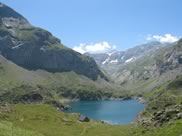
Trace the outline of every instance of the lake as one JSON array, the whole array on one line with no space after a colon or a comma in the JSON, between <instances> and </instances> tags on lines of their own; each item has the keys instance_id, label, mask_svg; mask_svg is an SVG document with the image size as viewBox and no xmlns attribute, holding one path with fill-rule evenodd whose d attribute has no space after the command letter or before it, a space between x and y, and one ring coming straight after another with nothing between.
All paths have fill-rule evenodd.
<instances>
[{"instance_id":1,"label":"lake","mask_svg":"<svg viewBox=\"0 0 182 136\"><path fill-rule=\"evenodd\" d=\"M134 99L130 100L121 100L123 101L117 100L112 100L94 101L79 101L70 103L71 109L65 112L72 113L79 113L89 117L89 118L97 120L101 120L111 124L117 125L122 124L122 125L131 123L131 122L135 120L138 114L144 110L144 104L141 103L137 100Z\"/></svg>"}]
</instances>

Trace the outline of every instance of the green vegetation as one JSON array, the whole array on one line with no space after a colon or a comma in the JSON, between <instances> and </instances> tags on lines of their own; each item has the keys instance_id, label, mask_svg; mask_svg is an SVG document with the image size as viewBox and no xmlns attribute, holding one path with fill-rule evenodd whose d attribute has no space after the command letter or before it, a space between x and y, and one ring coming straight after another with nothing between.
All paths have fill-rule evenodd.
<instances>
[{"instance_id":1,"label":"green vegetation","mask_svg":"<svg viewBox=\"0 0 182 136\"><path fill-rule=\"evenodd\" d=\"M74 115L62 113L47 105L26 105L18 104L4 110L2 109L0 113L0 134L3 136L7 136L12 134L19 136L60 136L58 135L67 136L82 136L80 135L89 136L95 135L102 136L129 136L134 135L149 136L153 135L158 136L179 136L182 132L182 120L170 120L169 122L163 123L161 127L157 127L151 124L148 128L140 123L137 123L125 126L114 126L94 121L87 123L82 123L78 121L78 115ZM127 92L119 92L111 93L112 88L105 84L100 85L103 80L95 82L83 76L79 76L73 72L57 73L52 74L44 71L29 71L18 66L1 57L0 69L1 80L0 78L1 86L1 101L15 103L26 103L22 100L22 96L34 93L41 94L43 97L43 101L37 103L47 103L53 100L60 101L64 99L64 97L71 99L76 98L89 100L112 97L116 95L118 97L127 95ZM181 90L181 75L173 81L168 82L160 87L151 92L145 93L145 98L149 102L148 106L142 116L142 118L151 118L155 112L168 108L172 108L176 105L182 103ZM22 72L24 76L20 76Z\"/></svg>"},{"instance_id":2,"label":"green vegetation","mask_svg":"<svg viewBox=\"0 0 182 136\"><path fill-rule=\"evenodd\" d=\"M74 72L51 73L44 71L40 70L36 71L30 71L20 67L1 56L0 59L0 98L1 102L12 102L10 103L17 102L22 102L22 97L27 94L28 95L35 93L41 95L43 98L43 103L47 101L52 100L60 101L63 97L69 99L94 100L103 99L101 98L119 97L119 94L115 96L115 92L118 93L118 92L112 90L117 90L117 87L111 85L113 84L109 83L108 83L102 79L95 81L92 80L83 76L79 75Z\"/></svg>"},{"instance_id":3,"label":"green vegetation","mask_svg":"<svg viewBox=\"0 0 182 136\"><path fill-rule=\"evenodd\" d=\"M120 88L102 79L94 81L84 76L79 75L74 72L50 73L42 70L30 71L18 66L1 56L0 59L0 99L1 103L10 103L13 105L7 106L1 106L0 111L0 135L5 136L11 136L12 134L16 136L68 136L103 136L136 136L152 136L150 135L159 136L179 136L182 132L182 119L175 119L176 115L176 109L182 102L182 94L181 90L182 86L182 78L180 75L174 80L168 82L150 92L143 94L136 91L147 86L157 82L156 79L143 80L135 83L135 92L119 91ZM91 100L97 100L105 98L117 97L121 97L141 95L142 94L148 102L146 109L140 117L149 119L149 125L143 124L139 121L129 125L123 126L114 126L100 122L92 121L88 123L78 122L78 115L68 114L58 111L49 105L43 105L44 103L51 104L52 101L61 102L66 98L70 99ZM164 117L168 116L169 119L162 122L160 122L154 118L156 113L162 111L163 111ZM67 49L58 44L54 44L50 49ZM134 67L139 70L147 63L147 60L140 63L138 67ZM25 34L24 37L18 37L29 41L29 36ZM79 56L86 61L90 61L89 58ZM134 70L132 64L130 68ZM26 103L35 103L29 105ZM177 109L180 114L181 110ZM26 33L26 29L22 31ZM38 34L42 32L38 30ZM36 98L31 97L36 95ZM52 42L55 41L50 38Z\"/></svg>"},{"instance_id":4,"label":"green vegetation","mask_svg":"<svg viewBox=\"0 0 182 136\"><path fill-rule=\"evenodd\" d=\"M145 93L144 97L149 101L148 108L149 108L153 111L156 111L160 109L176 105L182 103L182 90L181 92L182 84L182 76L178 76L175 80L171 81L170 81L159 87L153 91L146 93Z\"/></svg>"},{"instance_id":5,"label":"green vegetation","mask_svg":"<svg viewBox=\"0 0 182 136\"><path fill-rule=\"evenodd\" d=\"M24 41L31 41L35 39L34 32L34 30L21 30L17 29L16 31L16 35L19 40Z\"/></svg>"},{"instance_id":6,"label":"green vegetation","mask_svg":"<svg viewBox=\"0 0 182 136\"><path fill-rule=\"evenodd\" d=\"M62 50L62 51L66 50L70 50L70 49L61 44L56 44L49 46L45 46L47 50L52 50L57 51Z\"/></svg>"},{"instance_id":7,"label":"green vegetation","mask_svg":"<svg viewBox=\"0 0 182 136\"><path fill-rule=\"evenodd\" d=\"M33 28L23 29L15 29L16 38L18 38L18 40L22 41L33 42L42 41L40 40L45 41L46 41L48 42L44 44L54 44L59 42L59 40L53 36L52 35L52 34L45 30L40 28L32 27Z\"/></svg>"},{"instance_id":8,"label":"green vegetation","mask_svg":"<svg viewBox=\"0 0 182 136\"><path fill-rule=\"evenodd\" d=\"M182 132L181 125L182 127L182 120L176 121L170 124L166 124L160 128L155 128L155 127L148 129L136 124L133 124L125 126L114 126L106 124L99 122L93 121L86 123L78 121L78 115L68 114L61 112L57 111L53 108L47 105L14 105L5 111L1 110L0 117L0 134L3 136L7 136L12 134L16 136L73 136L94 136L92 135L99 136L132 136L130 135L137 136L141 135L144 136L149 136L153 135L158 136L167 136L165 135L174 136L179 136Z\"/></svg>"},{"instance_id":9,"label":"green vegetation","mask_svg":"<svg viewBox=\"0 0 182 136\"><path fill-rule=\"evenodd\" d=\"M78 115L67 114L62 112L57 111L53 108L47 105L43 105L39 104L29 105L19 104L17 105L13 105L9 107L1 108L0 113L0 133L2 136L6 136L14 134L16 136L73 136L90 136L94 135L99 136L132 136L152 136L150 135L158 136L179 136L182 132L182 120L171 120L165 123L160 127L156 127L152 124L147 127L139 123L123 126L114 126L94 121L87 123L82 123L78 121ZM22 85L20 84L23 82L19 76L18 71L22 72L26 75L33 74L34 72L23 69L20 70L17 65L8 62L4 63L5 60L1 62L1 76L5 77L1 82L1 86L3 85L6 89L1 91L7 94L7 89L11 92L11 97L7 95L8 97L3 96L5 102L12 100L12 98L19 98L20 96L34 92L39 93L43 96L45 101L56 100L60 100L64 97L71 98L77 98L90 99L99 97L105 95L109 97L112 95L110 92L104 92L97 90L98 86L96 87L94 82L84 77L80 77L74 73L59 73L51 74L44 71L35 71L35 75L31 80L29 79L24 82L24 84L28 84L32 86ZM145 98L149 102L148 106L142 116L142 118L150 117L156 112L166 108L170 108L182 102L181 91L181 85L182 79L180 75L176 80L168 82L160 87L151 92L144 94ZM12 71L13 68L14 72L10 73L6 72L9 70ZM32 80L36 80L39 85L31 81ZM18 74L16 76L6 75L9 74L14 74ZM20 80L14 80L15 77ZM119 96L122 93L117 92ZM7 85L5 85L5 81L7 81ZM44 88L46 84L48 87ZM51 87L56 86L54 89ZM88 86L88 80L90 84ZM51 91L48 89L52 88ZM6 69L3 68L6 66Z\"/></svg>"},{"instance_id":10,"label":"green vegetation","mask_svg":"<svg viewBox=\"0 0 182 136\"><path fill-rule=\"evenodd\" d=\"M181 52L181 40L175 45L163 48L153 55L150 54L124 66L120 69L121 75L116 76L122 81L122 74L124 73L127 79L133 81L129 84L123 83L122 89L113 83L107 82L108 78L102 73L92 58L84 56L64 46L59 39L55 38L52 34L45 30L31 26L24 18L13 10L5 6L2 7L4 12L0 18L0 30L1 44L0 51L2 55L6 56L9 60L0 55L0 136L89 136L180 136L182 133L182 119L181 115L182 111L182 76L178 76L175 80L176 74L179 75L178 67L182 65ZM115 97L119 98L124 97L137 96L135 95L143 96L148 102L145 110L133 124L122 126L115 126L91 120L87 123L78 121L79 117L77 114L69 114L58 111L62 108L65 99L94 100L106 99ZM14 17L16 20L7 20L6 24L1 21L3 17ZM155 71L160 71L158 77Z\"/></svg>"}]
</instances>

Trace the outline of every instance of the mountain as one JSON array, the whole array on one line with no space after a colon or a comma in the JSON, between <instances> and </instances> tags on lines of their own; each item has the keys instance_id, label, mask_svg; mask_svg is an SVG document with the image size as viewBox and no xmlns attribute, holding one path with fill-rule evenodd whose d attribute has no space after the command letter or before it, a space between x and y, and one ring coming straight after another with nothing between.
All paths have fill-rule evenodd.
<instances>
[{"instance_id":1,"label":"mountain","mask_svg":"<svg viewBox=\"0 0 182 136\"><path fill-rule=\"evenodd\" d=\"M73 71L79 74L89 77L90 79L97 80L98 76L99 76L107 80L107 79L97 66L97 65L93 59L89 57L86 57L75 51L64 46L59 39L55 37L49 32L40 28L35 27L30 24L23 16L16 12L12 9L1 3L0 6L0 51L3 56L12 61L18 65L27 69L32 70L43 69L50 72L62 72Z\"/></svg>"},{"instance_id":2,"label":"mountain","mask_svg":"<svg viewBox=\"0 0 182 136\"><path fill-rule=\"evenodd\" d=\"M0 52L3 58L2 65L1 73L10 76L6 73L12 73L15 77L7 79L7 82L12 81L15 85L21 76L21 79L18 84L24 83L29 86L33 85L35 86L39 85L57 91L56 95L61 92L61 97L65 97L87 99L101 99L103 94L106 97L112 97L115 90L118 90L119 96L123 96L123 94L130 93L134 94L152 90L166 81L174 79L181 71L181 60L175 59L175 54L181 54L179 51L175 50L181 44L180 41L177 43L164 45L158 42L152 42L140 45L125 51L115 51L99 54L91 54L87 53L83 55L70 49L63 45L59 39L55 37L49 32L43 29L32 26L23 16L7 6L1 3L0 6ZM16 71L6 71L6 65L3 64L7 61L16 65ZM26 71L23 77L17 71ZM85 89L87 94L82 95ZM108 82L111 78L112 82ZM169 59L166 54L170 56ZM176 65L175 62L179 62ZM15 78L15 80L11 81L11 80Z\"/></svg>"},{"instance_id":3,"label":"mountain","mask_svg":"<svg viewBox=\"0 0 182 136\"><path fill-rule=\"evenodd\" d=\"M0 77L0 102L20 103L18 102L29 103L36 102L45 103L50 101L54 101L58 102L67 99L95 100L109 98L113 96L118 87L117 87L110 82L108 77L104 74L97 65L95 61L90 57L85 56L63 45L59 39L55 37L49 32L43 29L32 26L24 17L9 7L1 3L0 4Z\"/></svg>"},{"instance_id":4,"label":"mountain","mask_svg":"<svg viewBox=\"0 0 182 136\"><path fill-rule=\"evenodd\" d=\"M162 44L159 42L150 42L145 44L139 45L133 48L131 48L125 51L121 51L113 50L109 52L105 53L96 53L98 54L85 53L86 56L89 56L94 58L96 62L100 65L117 65L126 64L130 62L132 62L141 57L149 53L155 52L155 51L164 46L164 44Z\"/></svg>"},{"instance_id":5,"label":"mountain","mask_svg":"<svg viewBox=\"0 0 182 136\"><path fill-rule=\"evenodd\" d=\"M179 136L182 132L182 115L181 117L182 109L182 76L177 77L175 80L168 82L152 91L147 93L144 93L143 96L147 101L145 109L135 122L128 125L112 125L98 121L92 120L89 122L80 122L78 114L68 114L54 108L49 105L42 104L42 99L44 99L45 103L56 105L59 103L54 100L61 100L64 98L59 95L70 96L67 98L84 98L87 100L95 96L99 97L102 92L98 88L103 84L95 82L83 76L81 77L76 74L71 72L59 73L52 73L41 70L42 71L30 71L19 66L13 63L2 56L0 56L0 103L1 101L0 110L0 135L5 136L13 134L19 136L54 136L60 135L67 136L75 135L75 133L87 136L95 135L112 136L129 136L133 135L144 136L150 136L154 134L157 136ZM6 103L13 100L13 105L8 104ZM92 87L97 84L97 91ZM20 100L23 104L18 104ZM105 92L107 95L111 92ZM176 47L177 51L180 47ZM90 88L87 87L89 83ZM54 88L51 86L58 86ZM2 104L4 100L5 104ZM108 86L106 86L105 91Z\"/></svg>"},{"instance_id":6,"label":"mountain","mask_svg":"<svg viewBox=\"0 0 182 136\"><path fill-rule=\"evenodd\" d=\"M118 80L116 78L118 72L116 71L121 71L119 70L123 68L121 67L125 67L129 65L131 64L129 63L133 63L138 60L145 57L146 55L155 53L155 52L161 48L162 48L167 45L159 42L150 42L148 43L139 45L135 47L129 49L125 51L119 51L115 50L105 53L98 53L96 54L86 53L83 55L89 56L95 59L95 60L100 67L108 76L116 82L118 82Z\"/></svg>"},{"instance_id":7,"label":"mountain","mask_svg":"<svg viewBox=\"0 0 182 136\"><path fill-rule=\"evenodd\" d=\"M45 103L50 101L61 101L65 99L69 99L92 100L98 100L104 98L109 98L113 96L113 94L116 90L115 86L101 78L97 79L97 81L94 81L84 76L78 74L72 71L70 72L53 73L42 70L31 71L19 66L0 55L0 102L2 103L6 102L15 103L23 102L24 103L32 103L36 102ZM35 95L41 98L40 101L38 97L31 98ZM23 98L26 97L26 99Z\"/></svg>"},{"instance_id":8,"label":"mountain","mask_svg":"<svg viewBox=\"0 0 182 136\"><path fill-rule=\"evenodd\" d=\"M160 85L166 81L171 80L172 80L178 75L182 74L181 67L181 56L182 54L180 48L181 50L181 40L178 40L180 41L170 44L162 44L158 42L153 42L145 44L140 45L125 51L113 51L109 53L95 54L84 54L94 58L99 66L110 76L113 81L121 86L124 90L132 91L133 93L149 91Z\"/></svg>"},{"instance_id":9,"label":"mountain","mask_svg":"<svg viewBox=\"0 0 182 136\"><path fill-rule=\"evenodd\" d=\"M141 91L148 91L152 90L156 87L166 82L167 81L175 79L178 75L182 74L181 55L182 55L181 48L181 40L178 41L178 42L161 48L155 51L156 52L149 53L133 62L123 65L120 66L117 71L112 74L112 78L118 83L124 87L129 90Z\"/></svg>"}]
</instances>

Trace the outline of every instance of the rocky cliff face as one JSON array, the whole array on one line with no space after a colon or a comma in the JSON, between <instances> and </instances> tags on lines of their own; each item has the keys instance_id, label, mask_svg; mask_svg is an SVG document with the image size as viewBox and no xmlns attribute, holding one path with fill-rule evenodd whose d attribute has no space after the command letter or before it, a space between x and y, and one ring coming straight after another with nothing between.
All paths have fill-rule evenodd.
<instances>
[{"instance_id":1,"label":"rocky cliff face","mask_svg":"<svg viewBox=\"0 0 182 136\"><path fill-rule=\"evenodd\" d=\"M60 40L55 37L47 31L40 28L33 27L23 16L16 12L12 9L1 3L0 4L0 50L1 54L10 60L19 65L27 69L31 70L42 69L46 70L50 72L58 72L73 71L77 73L88 77L94 80L96 80L99 76L103 78L107 79L97 66L97 65L93 59L89 57L86 57L66 47L62 44Z\"/></svg>"},{"instance_id":2,"label":"rocky cliff face","mask_svg":"<svg viewBox=\"0 0 182 136\"><path fill-rule=\"evenodd\" d=\"M111 79L122 86L122 88L129 90L141 90L145 88L145 90L151 90L158 86L166 81L174 79L176 76L181 74L182 72L182 39L177 42L172 44L165 44L165 45L158 42L154 42L134 47L125 51L114 51L109 53L95 54L88 54L88 53L85 55L91 56L96 60L97 64L107 72L111 77Z\"/></svg>"},{"instance_id":3,"label":"rocky cliff face","mask_svg":"<svg viewBox=\"0 0 182 136\"><path fill-rule=\"evenodd\" d=\"M181 40L176 43L163 47L159 49L154 52L149 53L138 59L125 65L120 65L120 66L116 72L115 72L111 75L114 80L119 84L122 86L127 88L127 89L135 91L136 90L140 90L149 91L160 85L167 81L175 79L176 77L182 73L182 47Z\"/></svg>"},{"instance_id":4,"label":"rocky cliff face","mask_svg":"<svg viewBox=\"0 0 182 136\"><path fill-rule=\"evenodd\" d=\"M179 40L177 44L171 47L170 47L164 51L160 54L159 53L156 59L155 58L156 69L159 73L160 74L161 74L167 71L168 70L172 70L174 69L182 66L182 39L180 40Z\"/></svg>"},{"instance_id":5,"label":"rocky cliff face","mask_svg":"<svg viewBox=\"0 0 182 136\"><path fill-rule=\"evenodd\" d=\"M145 64L143 63L149 63L151 62L147 62L146 56L150 56L149 57L160 49L167 45L163 44L159 43L161 42L150 42L148 43L139 45L133 48L129 49L125 51L112 51L108 53L91 54L87 53L85 55L93 57L99 66L105 70L111 77L114 81L119 83L122 84L126 83L127 81L131 81L135 80L139 78L146 79L148 78L148 73L151 69L155 69L153 65L149 67L144 67ZM143 75L143 77L141 76L139 75ZM149 73L152 74L154 73Z\"/></svg>"}]
</instances>

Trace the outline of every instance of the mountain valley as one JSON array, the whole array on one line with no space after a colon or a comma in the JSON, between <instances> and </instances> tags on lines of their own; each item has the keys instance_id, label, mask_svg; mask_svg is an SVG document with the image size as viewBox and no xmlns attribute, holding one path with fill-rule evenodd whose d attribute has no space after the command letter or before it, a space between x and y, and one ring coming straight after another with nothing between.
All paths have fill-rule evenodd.
<instances>
[{"instance_id":1,"label":"mountain valley","mask_svg":"<svg viewBox=\"0 0 182 136\"><path fill-rule=\"evenodd\" d=\"M0 135L3 136L88 136L167 136L182 136L182 39L172 43L163 43L154 41L133 47L124 51L113 50L106 53L96 53L98 54L88 53L82 54L71 49L65 46L62 41L46 30L34 26L24 17L13 9L0 2ZM65 113L64 110L70 108L68 105L70 101L90 101L113 100L126 101L129 99L140 99L144 100L145 108L137 117L135 121L127 125L115 125L109 124L103 121L97 121L90 118L88 122L80 121L80 114L72 113Z\"/></svg>"}]
</instances>

